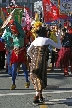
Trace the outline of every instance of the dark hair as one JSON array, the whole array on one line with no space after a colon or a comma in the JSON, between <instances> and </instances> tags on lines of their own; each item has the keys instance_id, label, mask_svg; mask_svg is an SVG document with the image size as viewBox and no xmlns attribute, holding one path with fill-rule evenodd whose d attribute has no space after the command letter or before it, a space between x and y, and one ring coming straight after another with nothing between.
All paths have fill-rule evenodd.
<instances>
[{"instance_id":1,"label":"dark hair","mask_svg":"<svg viewBox=\"0 0 72 108\"><path fill-rule=\"evenodd\" d=\"M65 32L66 32L66 28L63 28L62 31Z\"/></svg>"},{"instance_id":2,"label":"dark hair","mask_svg":"<svg viewBox=\"0 0 72 108\"><path fill-rule=\"evenodd\" d=\"M47 36L47 32L46 27L42 27L42 26L39 28L40 29L35 32L38 34L38 37L46 37Z\"/></svg>"}]
</instances>

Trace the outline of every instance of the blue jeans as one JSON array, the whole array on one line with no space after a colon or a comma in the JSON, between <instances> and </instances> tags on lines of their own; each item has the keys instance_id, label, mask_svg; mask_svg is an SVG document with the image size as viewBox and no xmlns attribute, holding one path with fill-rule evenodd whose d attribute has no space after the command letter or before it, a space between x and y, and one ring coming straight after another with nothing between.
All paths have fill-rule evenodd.
<instances>
[{"instance_id":1,"label":"blue jeans","mask_svg":"<svg viewBox=\"0 0 72 108\"><path fill-rule=\"evenodd\" d=\"M7 59L8 69L8 73L9 75L12 74L12 66L10 66L10 63L11 53L8 53L7 55Z\"/></svg>"},{"instance_id":2,"label":"blue jeans","mask_svg":"<svg viewBox=\"0 0 72 108\"><path fill-rule=\"evenodd\" d=\"M16 74L17 68L17 63L13 63L15 64L12 64L12 81L15 81L17 73ZM26 68L26 66L23 62L22 64L22 67L25 75L26 81L27 83L28 81L28 72Z\"/></svg>"}]
</instances>

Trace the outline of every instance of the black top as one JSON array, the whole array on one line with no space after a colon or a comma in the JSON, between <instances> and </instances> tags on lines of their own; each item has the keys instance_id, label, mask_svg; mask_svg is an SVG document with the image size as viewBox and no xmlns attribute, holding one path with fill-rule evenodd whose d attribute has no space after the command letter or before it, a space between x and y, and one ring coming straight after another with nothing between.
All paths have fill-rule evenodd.
<instances>
[{"instance_id":1,"label":"black top","mask_svg":"<svg viewBox=\"0 0 72 108\"><path fill-rule=\"evenodd\" d=\"M62 41L62 46L65 47L72 47L72 34L66 33L64 39Z\"/></svg>"}]
</instances>

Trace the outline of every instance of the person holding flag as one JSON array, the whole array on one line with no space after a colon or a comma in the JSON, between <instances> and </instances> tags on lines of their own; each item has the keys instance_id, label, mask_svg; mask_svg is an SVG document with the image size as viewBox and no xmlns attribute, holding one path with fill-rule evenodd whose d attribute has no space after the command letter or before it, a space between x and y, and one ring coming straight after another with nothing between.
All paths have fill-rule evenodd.
<instances>
[{"instance_id":1,"label":"person holding flag","mask_svg":"<svg viewBox=\"0 0 72 108\"><path fill-rule=\"evenodd\" d=\"M29 88L30 83L28 79L28 72L26 68L25 61L25 57L24 59L26 48L25 50L24 43L24 36L25 36L24 32L22 28L19 24L20 23L15 22L17 21L12 20L10 21L14 21L10 24L10 28L12 35L14 46L14 48L12 52L11 58L12 72L12 79L13 83L10 89L11 89L11 90L16 88L15 82L16 76L16 72L18 63L21 63L22 65L22 67L24 71L26 79L26 83L25 88Z\"/></svg>"},{"instance_id":2,"label":"person holding flag","mask_svg":"<svg viewBox=\"0 0 72 108\"><path fill-rule=\"evenodd\" d=\"M6 19L8 20L4 21L4 23L2 27L2 28L7 26L8 31L10 28L10 33L13 40L13 48L10 60L10 63L12 67L12 87L11 85L10 90L12 90L16 88L15 82L16 76L17 67L18 63L21 63L25 74L26 80L25 88L29 88L30 83L28 79L28 72L26 68L24 55L25 55L24 39L25 34L23 28L22 27L16 20L12 19L12 14ZM5 34L7 32L6 30Z\"/></svg>"}]
</instances>

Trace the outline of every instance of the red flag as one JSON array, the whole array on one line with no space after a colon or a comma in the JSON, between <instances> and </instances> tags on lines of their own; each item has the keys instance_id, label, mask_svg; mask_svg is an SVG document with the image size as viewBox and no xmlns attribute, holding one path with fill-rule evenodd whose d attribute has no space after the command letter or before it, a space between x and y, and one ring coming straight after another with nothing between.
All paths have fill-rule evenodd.
<instances>
[{"instance_id":1,"label":"red flag","mask_svg":"<svg viewBox=\"0 0 72 108\"><path fill-rule=\"evenodd\" d=\"M64 14L60 14L59 17L61 19L65 19L69 18L68 15Z\"/></svg>"},{"instance_id":2,"label":"red flag","mask_svg":"<svg viewBox=\"0 0 72 108\"><path fill-rule=\"evenodd\" d=\"M52 7L52 11L51 11L53 14L52 18L53 16L53 20L57 20L59 17L59 10L54 4Z\"/></svg>"},{"instance_id":3,"label":"red flag","mask_svg":"<svg viewBox=\"0 0 72 108\"><path fill-rule=\"evenodd\" d=\"M53 4L52 3L50 0L42 0L43 4L44 17L45 22L51 22L57 20L59 16L59 9Z\"/></svg>"}]
</instances>

